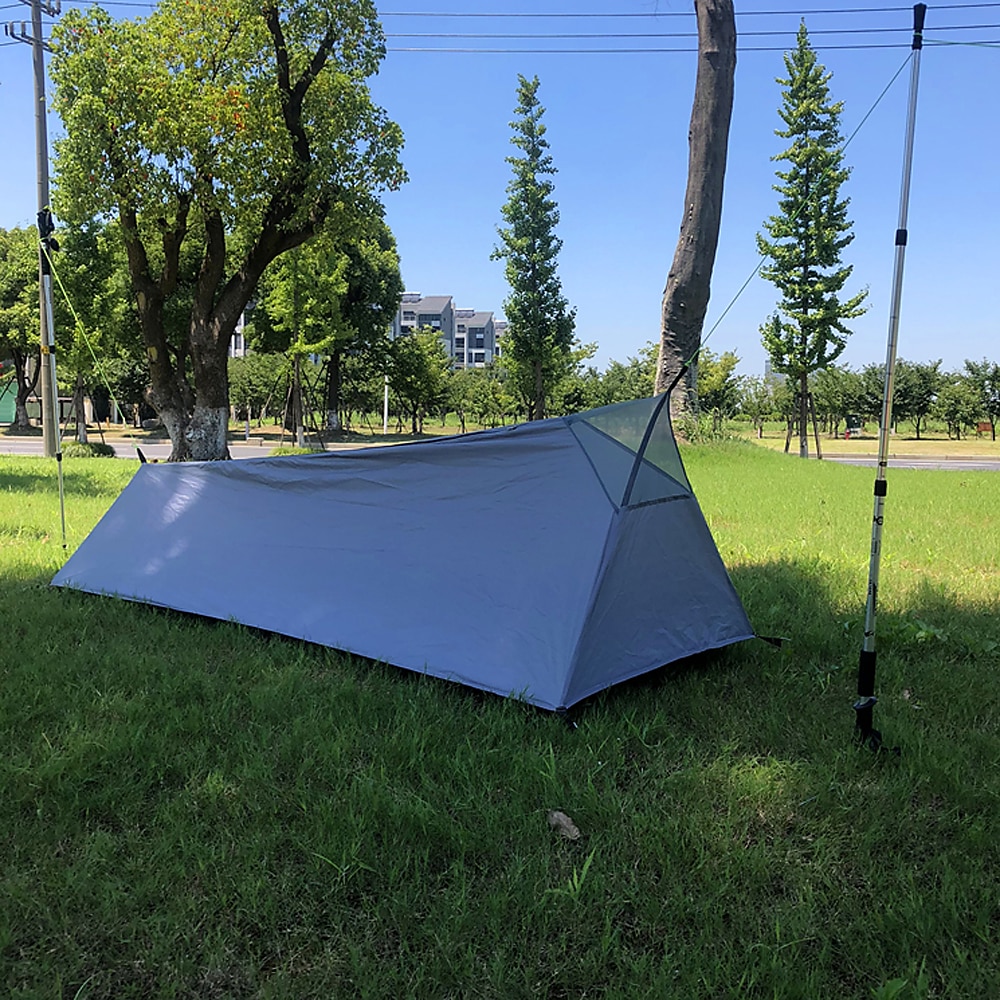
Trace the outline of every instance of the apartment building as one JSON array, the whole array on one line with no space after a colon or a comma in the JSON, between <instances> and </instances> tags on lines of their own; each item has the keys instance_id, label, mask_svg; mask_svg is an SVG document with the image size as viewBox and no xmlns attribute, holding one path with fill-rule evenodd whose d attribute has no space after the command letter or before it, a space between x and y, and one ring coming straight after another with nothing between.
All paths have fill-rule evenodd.
<instances>
[{"instance_id":1,"label":"apartment building","mask_svg":"<svg viewBox=\"0 0 1000 1000\"><path fill-rule=\"evenodd\" d=\"M394 337L413 332L418 329L429 327L438 331L455 368L483 366L499 356L497 324L492 312L454 307L452 296L425 296L415 292L404 292L394 321L392 333Z\"/></svg>"}]
</instances>

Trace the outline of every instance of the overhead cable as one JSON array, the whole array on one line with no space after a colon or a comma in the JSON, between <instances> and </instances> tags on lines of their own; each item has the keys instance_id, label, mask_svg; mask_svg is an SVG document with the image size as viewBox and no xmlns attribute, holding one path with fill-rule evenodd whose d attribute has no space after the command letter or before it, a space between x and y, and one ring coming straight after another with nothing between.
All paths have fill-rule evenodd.
<instances>
[{"instance_id":1,"label":"overhead cable","mask_svg":"<svg viewBox=\"0 0 1000 1000\"><path fill-rule=\"evenodd\" d=\"M444 39L587 39L623 39L698 38L697 31L681 32L640 32L622 33L604 32L570 33L555 32L549 33L522 33L518 32L502 33L387 32L385 38ZM810 38L820 35L843 35L901 33L909 35L913 29L902 26L875 28L833 28L809 30ZM795 35L797 28L740 32L739 38ZM1000 29L1000 24L953 25L936 27L935 31L959 31Z\"/></svg>"},{"instance_id":2,"label":"overhead cable","mask_svg":"<svg viewBox=\"0 0 1000 1000\"><path fill-rule=\"evenodd\" d=\"M649 18L694 17L693 11L637 12L553 12L531 11L527 12L497 11L491 12L469 11L379 11L379 17L476 18L602 18L606 19L623 18ZM877 7L846 7L817 9L750 11L736 12L737 19L753 16L788 16L801 17L819 15L886 13L910 12L912 6L881 6ZM1000 8L1000 2L936 4L935 10L952 10Z\"/></svg>"}]
</instances>

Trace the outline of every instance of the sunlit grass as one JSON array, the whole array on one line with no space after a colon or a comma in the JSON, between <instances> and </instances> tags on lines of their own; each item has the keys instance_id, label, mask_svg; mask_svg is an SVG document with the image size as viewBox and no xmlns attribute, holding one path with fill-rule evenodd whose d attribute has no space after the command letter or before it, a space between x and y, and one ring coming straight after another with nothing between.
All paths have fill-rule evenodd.
<instances>
[{"instance_id":1,"label":"sunlit grass","mask_svg":"<svg viewBox=\"0 0 1000 1000\"><path fill-rule=\"evenodd\" d=\"M623 685L581 707L575 732L554 716L460 687L239 627L47 588L63 557L53 462L0 457L0 575L4 611L0 711L0 983L16 998L241 997L763 997L774 998L985 997L999 995L996 810L1000 789L997 678L1000 477L985 473L891 472L885 526L876 722L903 754L874 756L852 746L852 709L869 546L872 471L797 460L737 445L686 449L687 470L757 631L791 637L780 652L755 641ZM77 545L135 469L131 463L92 459L66 463L69 547ZM575 843L549 830L547 810L566 811L583 833Z\"/></svg>"}]
</instances>

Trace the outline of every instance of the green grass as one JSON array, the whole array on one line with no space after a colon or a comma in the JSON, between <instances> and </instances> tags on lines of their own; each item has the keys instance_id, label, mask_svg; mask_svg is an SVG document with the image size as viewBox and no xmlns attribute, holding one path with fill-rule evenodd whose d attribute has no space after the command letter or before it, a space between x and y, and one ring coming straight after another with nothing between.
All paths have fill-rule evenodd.
<instances>
[{"instance_id":1,"label":"green grass","mask_svg":"<svg viewBox=\"0 0 1000 1000\"><path fill-rule=\"evenodd\" d=\"M999 996L997 831L1000 478L989 473L891 472L886 515L876 721L903 755L873 755L852 745L852 703L867 565L872 486L871 470L803 462L744 445L687 448L684 458L721 550L758 631L792 637L781 652L754 641L624 684L581 707L578 730L518 703L242 628L46 587L62 559L53 462L0 457L0 578L5 616L0 673L0 981L11 998L558 997L974 998ZM70 549L77 544L134 470L130 464L90 458L65 463ZM574 843L549 830L547 810L563 809L583 832Z\"/></svg>"}]
</instances>

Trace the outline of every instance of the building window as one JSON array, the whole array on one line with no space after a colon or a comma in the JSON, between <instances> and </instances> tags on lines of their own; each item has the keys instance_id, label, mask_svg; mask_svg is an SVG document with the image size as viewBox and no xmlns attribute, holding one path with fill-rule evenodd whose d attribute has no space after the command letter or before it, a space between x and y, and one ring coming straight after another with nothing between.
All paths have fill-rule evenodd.
<instances>
[{"instance_id":1,"label":"building window","mask_svg":"<svg viewBox=\"0 0 1000 1000\"><path fill-rule=\"evenodd\" d=\"M465 341L464 337L455 337L455 347L456 351L464 350L465 346Z\"/></svg>"},{"instance_id":2,"label":"building window","mask_svg":"<svg viewBox=\"0 0 1000 1000\"><path fill-rule=\"evenodd\" d=\"M403 321L409 323L414 322L416 318L416 314L411 311L403 311Z\"/></svg>"},{"instance_id":3,"label":"building window","mask_svg":"<svg viewBox=\"0 0 1000 1000\"><path fill-rule=\"evenodd\" d=\"M474 356L476 363L485 363L485 352L476 352Z\"/></svg>"},{"instance_id":4,"label":"building window","mask_svg":"<svg viewBox=\"0 0 1000 1000\"><path fill-rule=\"evenodd\" d=\"M457 327L457 332L465 334L464 333L466 332L466 328L465 324L458 324Z\"/></svg>"}]
</instances>

